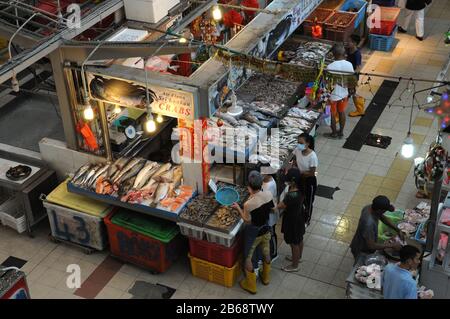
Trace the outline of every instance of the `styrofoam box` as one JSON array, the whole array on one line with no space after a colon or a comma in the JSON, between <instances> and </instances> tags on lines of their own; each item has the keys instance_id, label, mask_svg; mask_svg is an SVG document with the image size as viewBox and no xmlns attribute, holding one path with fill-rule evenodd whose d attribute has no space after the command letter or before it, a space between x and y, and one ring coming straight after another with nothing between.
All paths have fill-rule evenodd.
<instances>
[{"instance_id":1,"label":"styrofoam box","mask_svg":"<svg viewBox=\"0 0 450 319\"><path fill-rule=\"evenodd\" d=\"M228 234L217 231L211 229L205 228L204 231L206 234L208 243L209 242L214 243L225 246L226 247L231 247L233 244L237 236L237 234L241 229L243 225L243 220L241 219L240 221L230 233Z\"/></svg>"},{"instance_id":2,"label":"styrofoam box","mask_svg":"<svg viewBox=\"0 0 450 319\"><path fill-rule=\"evenodd\" d=\"M167 12L180 2L180 0L124 0L125 15L127 19L132 20L148 23L157 23L169 13Z\"/></svg>"},{"instance_id":3,"label":"styrofoam box","mask_svg":"<svg viewBox=\"0 0 450 319\"><path fill-rule=\"evenodd\" d=\"M199 240L203 240L204 238L204 228L193 225L186 223L178 222L177 224L180 228L180 232L185 236L193 238Z\"/></svg>"},{"instance_id":4,"label":"styrofoam box","mask_svg":"<svg viewBox=\"0 0 450 319\"><path fill-rule=\"evenodd\" d=\"M14 229L19 233L23 233L27 228L25 215L19 198L13 197L0 204L0 222L5 226L10 227Z\"/></svg>"}]
</instances>

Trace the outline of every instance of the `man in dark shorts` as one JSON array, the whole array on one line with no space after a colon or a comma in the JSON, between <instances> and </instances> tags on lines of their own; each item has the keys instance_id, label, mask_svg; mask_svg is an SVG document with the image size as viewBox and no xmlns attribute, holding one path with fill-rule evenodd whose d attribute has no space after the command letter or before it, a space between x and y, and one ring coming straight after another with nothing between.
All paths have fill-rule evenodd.
<instances>
[{"instance_id":1,"label":"man in dark shorts","mask_svg":"<svg viewBox=\"0 0 450 319\"><path fill-rule=\"evenodd\" d=\"M380 195L373 199L372 205L369 205L363 208L356 232L350 245L351 251L355 259L355 265L357 262L358 258L362 255L374 253L377 250L383 250L386 248L392 248L396 250L400 249L401 245L397 243L388 243L384 244L378 243L378 222L380 221L396 231L403 240L405 237L404 233L387 218L383 215L387 211L393 212L395 209L386 196Z\"/></svg>"}]
</instances>

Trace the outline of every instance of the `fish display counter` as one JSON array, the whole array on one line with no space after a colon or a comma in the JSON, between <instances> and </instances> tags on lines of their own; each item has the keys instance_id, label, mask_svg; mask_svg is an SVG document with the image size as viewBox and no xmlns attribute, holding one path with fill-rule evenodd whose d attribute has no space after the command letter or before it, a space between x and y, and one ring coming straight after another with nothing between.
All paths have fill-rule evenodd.
<instances>
[{"instance_id":1,"label":"fish display counter","mask_svg":"<svg viewBox=\"0 0 450 319\"><path fill-rule=\"evenodd\" d=\"M67 186L69 192L86 196L98 201L161 218L174 221L183 208L195 194L195 190L187 185L182 185L182 171L181 166L150 161L142 158L130 158L122 157L110 164L87 164L81 167L74 175Z\"/></svg>"}]
</instances>

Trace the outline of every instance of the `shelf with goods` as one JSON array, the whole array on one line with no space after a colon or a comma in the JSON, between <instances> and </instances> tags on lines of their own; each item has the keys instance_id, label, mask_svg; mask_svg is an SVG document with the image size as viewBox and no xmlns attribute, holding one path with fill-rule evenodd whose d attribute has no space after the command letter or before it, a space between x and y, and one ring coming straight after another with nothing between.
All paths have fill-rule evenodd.
<instances>
[{"instance_id":1,"label":"shelf with goods","mask_svg":"<svg viewBox=\"0 0 450 319\"><path fill-rule=\"evenodd\" d=\"M46 217L46 212L39 198L43 194L48 194L56 185L56 175L54 171L47 168L40 161L28 159L16 154L10 153L5 151L0 158L0 224L14 229L19 233L27 232L29 236L33 236L32 230ZM23 172L27 169L29 170L28 176L18 177L14 177L14 173L9 174L9 172L14 172L14 168Z\"/></svg>"}]
</instances>

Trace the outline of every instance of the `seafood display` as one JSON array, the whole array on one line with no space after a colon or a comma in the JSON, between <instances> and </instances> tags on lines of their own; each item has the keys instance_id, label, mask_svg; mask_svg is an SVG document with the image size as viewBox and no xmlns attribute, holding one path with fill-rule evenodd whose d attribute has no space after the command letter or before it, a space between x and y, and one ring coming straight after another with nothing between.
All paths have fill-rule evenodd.
<instances>
[{"instance_id":1,"label":"seafood display","mask_svg":"<svg viewBox=\"0 0 450 319\"><path fill-rule=\"evenodd\" d=\"M284 112L287 107L286 103L289 98L295 94L300 84L299 83L283 80L268 74L254 73L247 81L244 85L239 88L238 94L244 94L255 97L254 101L264 101L264 103L273 103L274 108L260 105L259 108L263 108L270 112L279 116Z\"/></svg>"},{"instance_id":2,"label":"seafood display","mask_svg":"<svg viewBox=\"0 0 450 319\"><path fill-rule=\"evenodd\" d=\"M414 224L407 222L402 222L397 225L397 226L399 229L407 233L413 233L415 232L417 228Z\"/></svg>"},{"instance_id":3,"label":"seafood display","mask_svg":"<svg viewBox=\"0 0 450 319\"><path fill-rule=\"evenodd\" d=\"M297 117L305 120L311 122L318 120L321 115L320 113L312 110L308 110L297 107L293 107L291 108L290 108L287 114L288 117Z\"/></svg>"},{"instance_id":4,"label":"seafood display","mask_svg":"<svg viewBox=\"0 0 450 319\"><path fill-rule=\"evenodd\" d=\"M309 131L312 127L313 123L298 117L289 117L287 116L281 120L280 125L282 127L292 127L297 128L303 131Z\"/></svg>"},{"instance_id":5,"label":"seafood display","mask_svg":"<svg viewBox=\"0 0 450 319\"><path fill-rule=\"evenodd\" d=\"M160 207L173 212L177 211L191 198L194 191L191 186L181 185L182 179L182 170L180 166L174 165L167 163L163 164L151 161L141 158L129 158L121 157L111 164L87 164L81 167L74 175L71 182L74 186L92 191L98 194L107 195L118 198L121 202L135 203L153 207Z\"/></svg>"},{"instance_id":6,"label":"seafood display","mask_svg":"<svg viewBox=\"0 0 450 319\"><path fill-rule=\"evenodd\" d=\"M315 66L320 64L321 60L325 58L325 65L327 65L333 61L333 56L331 52L332 45L320 42L311 41L313 42L307 42L300 45L295 52L295 56L289 62L289 63L311 67Z\"/></svg>"},{"instance_id":7,"label":"seafood display","mask_svg":"<svg viewBox=\"0 0 450 319\"><path fill-rule=\"evenodd\" d=\"M216 210L208 220L205 226L222 231L227 232L231 231L234 227L241 219L240 215L237 210L230 207L225 206L221 206L220 208Z\"/></svg>"},{"instance_id":8,"label":"seafood display","mask_svg":"<svg viewBox=\"0 0 450 319\"><path fill-rule=\"evenodd\" d=\"M202 226L214 212L219 206L218 202L214 199L214 194L209 194L199 195L191 200L186 206L186 208L181 212L179 216L182 220Z\"/></svg>"},{"instance_id":9,"label":"seafood display","mask_svg":"<svg viewBox=\"0 0 450 319\"><path fill-rule=\"evenodd\" d=\"M208 220L217 210L221 205L216 201L214 192L209 194L205 194L199 195L192 199L186 206L179 216L180 219L189 223L195 224L199 226L204 226ZM221 182L218 182L217 185L218 189L224 187L228 187L232 186L238 193L240 198L239 202L242 203L247 200L249 194L247 188L242 186L236 186Z\"/></svg>"}]
</instances>

